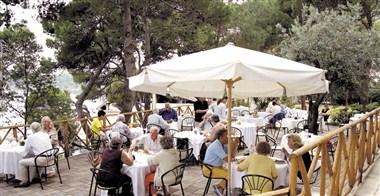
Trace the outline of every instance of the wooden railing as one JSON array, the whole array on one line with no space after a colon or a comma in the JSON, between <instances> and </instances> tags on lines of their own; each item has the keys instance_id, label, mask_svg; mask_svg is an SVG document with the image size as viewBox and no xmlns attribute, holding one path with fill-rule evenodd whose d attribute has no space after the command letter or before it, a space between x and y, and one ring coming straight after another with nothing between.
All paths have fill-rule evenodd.
<instances>
[{"instance_id":1,"label":"wooden railing","mask_svg":"<svg viewBox=\"0 0 380 196\"><path fill-rule=\"evenodd\" d=\"M379 157L378 152L380 148L380 124L379 119L380 108L379 108L365 115L359 120L346 125L333 131L328 132L321 137L293 152L290 156L290 184L288 188L266 193L265 195L297 195L297 173L301 172L303 183L298 180L298 184L302 186L302 195L311 195L317 191L316 195L347 195L354 192L362 182L364 176L368 174L368 169L372 167L375 160ZM302 155L308 152L313 153L313 157L311 165L307 172ZM335 148L334 158L330 158L331 154L331 139L336 139L337 141ZM318 174L319 186L311 186L310 181ZM317 166L321 168L314 172Z\"/></svg>"},{"instance_id":2,"label":"wooden railing","mask_svg":"<svg viewBox=\"0 0 380 196\"><path fill-rule=\"evenodd\" d=\"M91 128L91 121L93 117L86 117L84 118L75 118L57 121L53 122L59 132L60 130L63 135L65 148L70 148L74 142L79 140L82 147L89 148L90 139L91 133L90 126ZM143 126L147 116L153 111L150 110L146 110L148 111L136 112L120 113L125 115L126 119L130 119L128 122L138 126ZM5 136L0 139L0 146L12 131L12 133L14 138L17 140L18 136L18 132L22 134L25 139L26 137L25 132L21 130L30 125L15 125L11 126L6 126L0 127L0 131L6 131ZM185 115L187 114L192 115L193 113L190 103L186 105L181 105L174 107L177 111L178 115ZM105 124L106 126L111 125L110 118L119 115L119 113L106 115ZM82 130L85 135L85 138L79 137L79 134Z\"/></svg>"}]
</instances>

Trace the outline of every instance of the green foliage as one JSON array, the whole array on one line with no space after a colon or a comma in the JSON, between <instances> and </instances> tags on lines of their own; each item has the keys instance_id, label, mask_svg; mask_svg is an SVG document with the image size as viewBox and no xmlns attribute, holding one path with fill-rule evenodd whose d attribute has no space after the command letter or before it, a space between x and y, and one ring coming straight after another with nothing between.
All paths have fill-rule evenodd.
<instances>
[{"instance_id":1,"label":"green foliage","mask_svg":"<svg viewBox=\"0 0 380 196\"><path fill-rule=\"evenodd\" d=\"M295 108L293 107L297 104L293 101L293 98L291 97L283 96L281 99L281 103L285 105L290 108Z\"/></svg>"},{"instance_id":2,"label":"green foliage","mask_svg":"<svg viewBox=\"0 0 380 196\"><path fill-rule=\"evenodd\" d=\"M33 106L33 110L26 121L31 122L35 121L39 122L43 116L48 116L52 118L52 120L59 120L71 118L74 116L72 108L73 107L69 93L66 91L62 91L57 88L51 86L45 90L43 99L41 99L40 95L35 92L31 93L28 105Z\"/></svg>"},{"instance_id":3,"label":"green foliage","mask_svg":"<svg viewBox=\"0 0 380 196\"><path fill-rule=\"evenodd\" d=\"M347 123L349 122L349 118L354 114L354 112L351 107L346 108L345 106L340 106L332 108L331 108L329 112L330 112L330 118L334 121L332 122L339 123Z\"/></svg>"},{"instance_id":4,"label":"green foliage","mask_svg":"<svg viewBox=\"0 0 380 196\"><path fill-rule=\"evenodd\" d=\"M124 88L125 86L123 82L119 81L116 81L112 83L110 87L107 91L107 100L111 102L112 103L116 103L120 108L120 105L125 97L123 91L124 93Z\"/></svg>"},{"instance_id":5,"label":"green foliage","mask_svg":"<svg viewBox=\"0 0 380 196\"><path fill-rule=\"evenodd\" d=\"M286 10L288 5L283 4L284 2L276 0L256 0L254 1L248 1L240 5L233 6L233 14L231 22L234 25L238 28L236 35L231 37L233 38L237 45L248 48L259 50L269 49L281 41L281 29L277 26L289 27L293 20L290 16L282 11L282 9Z\"/></svg>"},{"instance_id":6,"label":"green foliage","mask_svg":"<svg viewBox=\"0 0 380 196\"><path fill-rule=\"evenodd\" d=\"M331 81L330 86L330 94L333 100L344 97L347 92L353 92L359 88L359 83L363 78L368 77L368 69L378 70L378 62L380 55L380 41L379 34L374 31L366 29L360 21L360 12L358 6L350 6L350 12L343 10L327 10L320 12L316 9L311 7L305 10L304 14L305 20L304 24L297 23L292 27L290 36L280 44L280 53L282 56L327 70L327 79Z\"/></svg>"},{"instance_id":7,"label":"green foliage","mask_svg":"<svg viewBox=\"0 0 380 196\"><path fill-rule=\"evenodd\" d=\"M34 34L27 29L25 25L21 24L17 24L9 27L0 32L0 40L3 40L5 46L4 48L2 61L1 72L5 73L3 83L0 87L0 95L1 93L3 103L6 107L11 108L21 117L25 119L25 121L39 119L41 118L39 108L43 108L44 112L50 114L57 113L52 116L66 115L71 110L69 105L65 110L61 108L67 106L66 102L70 103L70 98L67 93L63 96L59 89L58 89L53 86L54 76L52 73L54 69L54 64L48 59L40 58L38 54L41 50L41 46L36 43ZM24 104L23 109L16 106L20 104ZM61 112L63 114L56 114Z\"/></svg>"}]
</instances>

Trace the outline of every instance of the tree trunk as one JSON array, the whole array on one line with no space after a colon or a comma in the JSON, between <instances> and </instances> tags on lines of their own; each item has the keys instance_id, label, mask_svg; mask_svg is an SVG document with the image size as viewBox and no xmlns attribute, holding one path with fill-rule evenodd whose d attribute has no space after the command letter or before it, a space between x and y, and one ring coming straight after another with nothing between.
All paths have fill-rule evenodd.
<instances>
[{"instance_id":1,"label":"tree trunk","mask_svg":"<svg viewBox=\"0 0 380 196\"><path fill-rule=\"evenodd\" d=\"M318 132L318 126L319 128L318 121L319 113L318 109L324 98L326 94L320 94L316 95L309 95L307 96L309 101L308 119L308 123L309 127L308 128L310 133L317 134ZM315 99L314 101L313 103L313 99Z\"/></svg>"},{"instance_id":2,"label":"tree trunk","mask_svg":"<svg viewBox=\"0 0 380 196\"><path fill-rule=\"evenodd\" d=\"M124 75L124 88L125 98L122 103L122 112L128 112L132 111L135 101L136 93L129 89L129 81L128 77L134 75L136 72L136 65L135 67L136 60L134 56L136 45L135 40L133 36L132 29L131 6L131 0L124 0L123 5L123 26L124 36L123 57L124 71L123 69ZM126 120L129 121L129 119Z\"/></svg>"},{"instance_id":3,"label":"tree trunk","mask_svg":"<svg viewBox=\"0 0 380 196\"><path fill-rule=\"evenodd\" d=\"M102 64L98 66L95 72L96 73L91 74L91 77L89 81L86 86L78 97L78 98L75 104L77 114L78 118L82 118L84 117L83 108L83 104L85 100L89 94L94 85L97 78L98 78L102 71L105 66L109 63L110 57L107 57L102 63Z\"/></svg>"},{"instance_id":4,"label":"tree trunk","mask_svg":"<svg viewBox=\"0 0 380 196\"><path fill-rule=\"evenodd\" d=\"M301 108L302 110L306 110L306 97L305 96L301 96Z\"/></svg>"}]
</instances>

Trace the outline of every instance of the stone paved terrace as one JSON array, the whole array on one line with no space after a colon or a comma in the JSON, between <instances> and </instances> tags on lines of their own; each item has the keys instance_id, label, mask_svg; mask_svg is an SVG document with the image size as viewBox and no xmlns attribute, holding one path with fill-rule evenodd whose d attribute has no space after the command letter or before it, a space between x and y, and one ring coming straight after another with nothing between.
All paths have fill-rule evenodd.
<instances>
[{"instance_id":1,"label":"stone paved terrace","mask_svg":"<svg viewBox=\"0 0 380 196\"><path fill-rule=\"evenodd\" d=\"M29 196L83 196L88 195L91 179L90 167L87 158L87 154L83 154L71 157L70 158L71 170L68 169L65 159L59 161L63 184L60 184L58 176L48 178L48 182L43 184L45 189L41 191L40 184L33 184L27 188L13 188L13 185L7 184L4 180L0 178L0 196L12 196L16 195ZM206 183L206 179L201 174L200 166L188 166L186 168L183 183L185 195L202 195ZM180 186L172 188L174 192L172 195L181 195ZM208 195L215 195L211 187ZM98 190L96 195L100 195L100 191Z\"/></svg>"}]
</instances>

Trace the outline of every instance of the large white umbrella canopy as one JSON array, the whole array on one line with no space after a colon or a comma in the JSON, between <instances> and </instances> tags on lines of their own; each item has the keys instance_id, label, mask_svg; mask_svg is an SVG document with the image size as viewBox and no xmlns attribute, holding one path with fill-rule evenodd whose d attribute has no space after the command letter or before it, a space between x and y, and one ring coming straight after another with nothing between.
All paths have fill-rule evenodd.
<instances>
[{"instance_id":1,"label":"large white umbrella canopy","mask_svg":"<svg viewBox=\"0 0 380 196\"><path fill-rule=\"evenodd\" d=\"M225 81L228 80L240 79L234 85L233 94L232 96L236 98L253 97L278 97L285 94L288 96L296 96L309 94L324 93L328 91L328 85L325 79L325 71L317 68L272 55L243 48L238 47L228 44L226 46L183 56L164 61L145 67L143 71L138 75L130 78L130 86L131 90L156 93L157 94L165 95L169 93L169 95L190 97L194 96L211 97L217 97L221 98L224 94L226 86Z\"/></svg>"},{"instance_id":2,"label":"large white umbrella canopy","mask_svg":"<svg viewBox=\"0 0 380 196\"><path fill-rule=\"evenodd\" d=\"M141 73L130 78L129 85L131 90L167 95L189 97L193 96L202 97L210 97L221 98L227 89L228 99L228 143L231 144L231 113L232 97L238 98L247 97L277 97L285 95L290 96L324 93L328 92L328 83L325 79L325 70L320 69L272 55L251 50L234 46L233 44L229 44L223 47L212 49L178 57L164 61L145 67ZM228 157L228 167L229 173L228 179L230 182L231 156L231 152L229 148Z\"/></svg>"}]
</instances>

